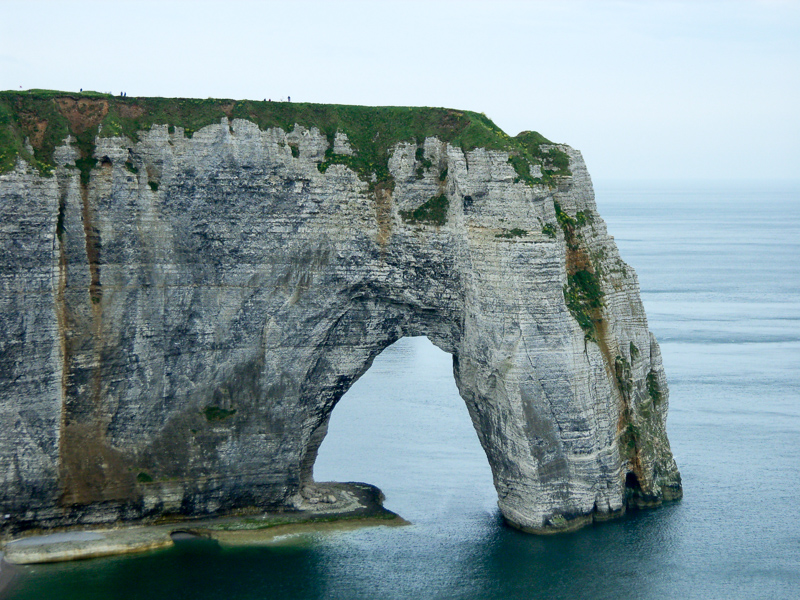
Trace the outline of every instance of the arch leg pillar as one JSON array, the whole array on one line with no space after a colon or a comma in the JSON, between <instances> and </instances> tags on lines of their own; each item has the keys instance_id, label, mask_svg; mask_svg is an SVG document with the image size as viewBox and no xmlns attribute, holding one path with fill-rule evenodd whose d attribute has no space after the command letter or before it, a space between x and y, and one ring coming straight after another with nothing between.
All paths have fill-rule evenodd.
<instances>
[{"instance_id":1,"label":"arch leg pillar","mask_svg":"<svg viewBox=\"0 0 800 600\"><path fill-rule=\"evenodd\" d=\"M592 402L589 397L575 392L564 367L564 358L552 355L530 356L524 349L501 360L487 361L485 356L460 356L453 362L456 382L469 410L472 420L493 472L499 507L506 521L513 526L531 533L552 533L579 528L593 521L621 515L625 509L625 470L618 450L616 431L617 411L607 403Z\"/></svg>"}]
</instances>

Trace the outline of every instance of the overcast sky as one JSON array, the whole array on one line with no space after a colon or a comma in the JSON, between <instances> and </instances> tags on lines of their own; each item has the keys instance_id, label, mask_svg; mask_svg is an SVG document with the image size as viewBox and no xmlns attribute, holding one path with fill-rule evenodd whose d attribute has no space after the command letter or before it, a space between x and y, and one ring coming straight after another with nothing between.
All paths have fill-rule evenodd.
<instances>
[{"instance_id":1,"label":"overcast sky","mask_svg":"<svg viewBox=\"0 0 800 600\"><path fill-rule=\"evenodd\" d=\"M510 135L529 129L582 150L594 179L800 179L800 1L499 1L262 1L88 1L0 0L0 89L90 89L130 95L245 98L376 105L446 106L484 112Z\"/></svg>"}]
</instances>

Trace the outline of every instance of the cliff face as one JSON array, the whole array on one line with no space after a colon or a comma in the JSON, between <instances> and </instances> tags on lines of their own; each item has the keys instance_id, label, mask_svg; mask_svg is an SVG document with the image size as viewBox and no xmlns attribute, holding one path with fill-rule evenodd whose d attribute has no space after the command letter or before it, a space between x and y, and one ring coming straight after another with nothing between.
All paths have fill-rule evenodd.
<instances>
[{"instance_id":1,"label":"cliff face","mask_svg":"<svg viewBox=\"0 0 800 600\"><path fill-rule=\"evenodd\" d=\"M30 528L139 519L175 512L193 516L252 506L281 509L299 506L315 493L311 473L331 412L348 387L368 369L377 353L404 335L425 335L453 357L454 375L494 474L501 512L514 525L532 531L559 531L623 512L625 504L654 505L681 496L680 478L664 431L669 396L656 340L648 331L635 274L621 259L595 208L592 185L579 152L534 134L508 138L480 115L431 109L360 109L355 118L330 107L266 105L292 125L264 122L264 113L236 116L243 104L219 102L213 120L193 131L179 124L194 116L192 104L141 123L155 113L145 100L41 95L41 104L25 105L19 94L0 96L0 141L8 140L0 174L0 511L4 533ZM419 120L409 138L384 123L404 110Z\"/></svg>"}]
</instances>

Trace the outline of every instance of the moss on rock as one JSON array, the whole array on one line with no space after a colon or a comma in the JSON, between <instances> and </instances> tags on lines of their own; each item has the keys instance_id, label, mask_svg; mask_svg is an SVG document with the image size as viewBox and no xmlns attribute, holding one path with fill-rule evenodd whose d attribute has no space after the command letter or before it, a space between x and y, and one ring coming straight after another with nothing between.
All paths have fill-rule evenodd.
<instances>
[{"instance_id":1,"label":"moss on rock","mask_svg":"<svg viewBox=\"0 0 800 600\"><path fill-rule=\"evenodd\" d=\"M379 186L393 188L394 182L388 170L389 151L400 141L418 143L432 136L468 151L478 147L508 152L513 158L513 164L527 183L547 183L555 176L568 174L568 157L538 133L525 132L512 139L483 114L444 108L414 107L381 107L221 99L147 98L113 96L91 92L76 93L46 90L0 91L0 173L12 170L19 156L45 173L52 167L54 150L71 134L78 143L82 179L86 182L94 164L94 141L96 137L125 136L137 142L139 133L157 124L166 125L173 134L179 126L187 138L206 125L219 123L222 118L250 120L263 129L279 127L288 133L298 124L309 129L316 128L330 140L330 149L319 169L324 172L330 164L346 164L373 188ZM345 133L354 152L352 156L333 153L333 140L337 132ZM530 176L530 164L541 164L543 176L540 182ZM420 161L424 169L431 168L424 156ZM33 153L25 146L26 138L30 143Z\"/></svg>"}]
</instances>

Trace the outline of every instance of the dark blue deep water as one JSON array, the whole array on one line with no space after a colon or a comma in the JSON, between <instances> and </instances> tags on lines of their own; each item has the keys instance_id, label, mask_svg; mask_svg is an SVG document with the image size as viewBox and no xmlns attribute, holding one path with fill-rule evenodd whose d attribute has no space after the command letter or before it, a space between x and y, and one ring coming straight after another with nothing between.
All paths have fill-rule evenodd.
<instances>
[{"instance_id":1,"label":"dark blue deep water","mask_svg":"<svg viewBox=\"0 0 800 600\"><path fill-rule=\"evenodd\" d=\"M652 185L598 185L598 207L627 262L637 270L651 329L660 341L672 393L668 432L685 486L685 500L656 510L629 514L623 519L562 536L539 538L505 528L497 512L489 469L452 378L450 358L423 338L405 339L387 349L337 406L315 470L317 480L357 480L377 484L387 495L386 505L412 522L412 526L307 534L270 546L228 549L206 541L180 542L174 549L133 556L21 568L13 586L2 595L10 599L265 599L270 598L391 599L395 598L534 599L800 599L800 185Z\"/></svg>"}]
</instances>

